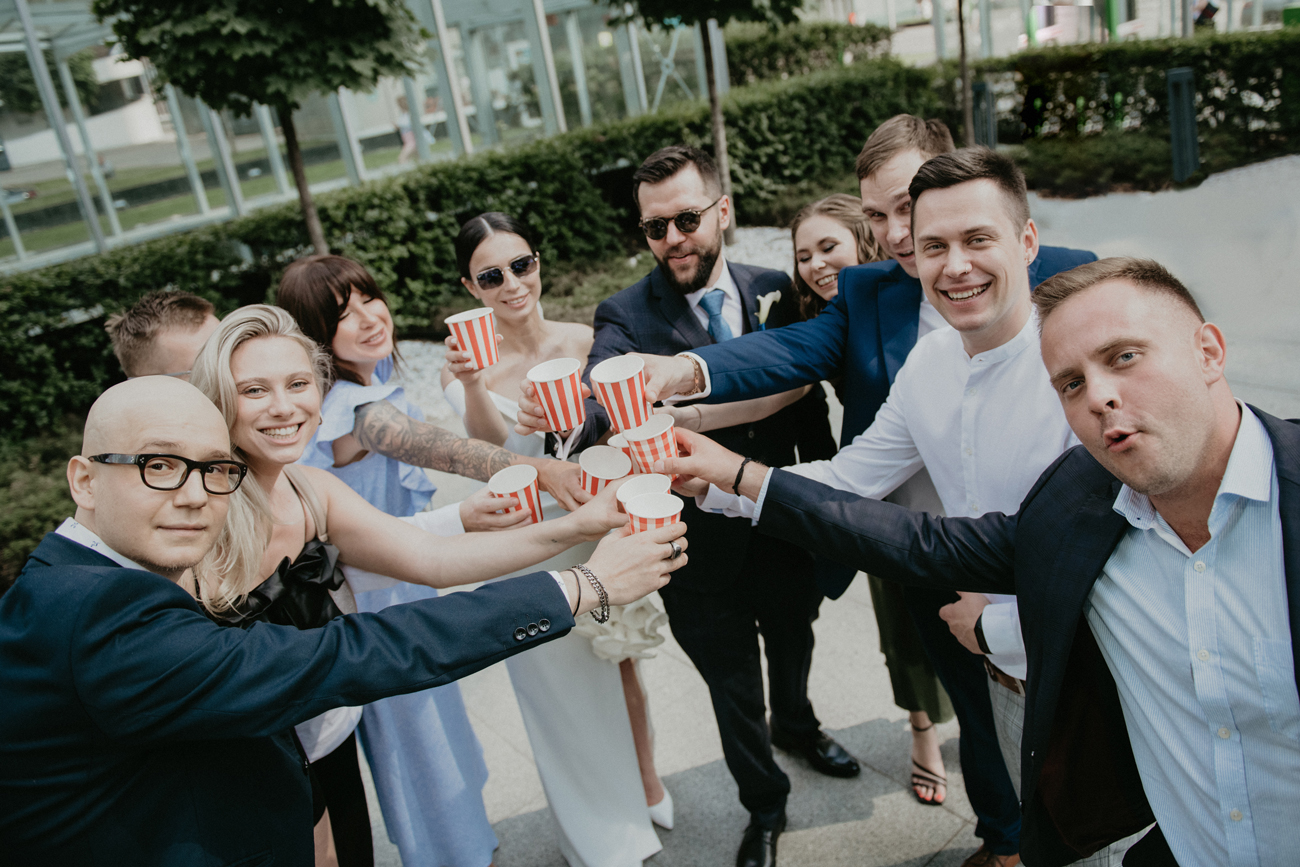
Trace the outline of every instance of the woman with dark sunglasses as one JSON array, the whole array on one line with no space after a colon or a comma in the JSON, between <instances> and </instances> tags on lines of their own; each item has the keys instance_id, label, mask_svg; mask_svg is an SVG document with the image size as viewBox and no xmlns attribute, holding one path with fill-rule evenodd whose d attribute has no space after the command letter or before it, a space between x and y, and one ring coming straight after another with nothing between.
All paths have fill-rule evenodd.
<instances>
[{"instance_id":1,"label":"woman with dark sunglasses","mask_svg":"<svg viewBox=\"0 0 1300 867\"><path fill-rule=\"evenodd\" d=\"M657 631L667 618L654 602L644 599L613 611L604 625L582 617L572 634L507 662L538 768L558 830L561 851L571 867L635 867L661 848L650 820L671 828L672 803L655 769L645 693L635 662L664 640ZM546 320L542 314L539 258L527 228L510 215L493 212L475 217L463 225L455 245L462 284L474 298L493 310L500 341L498 363L482 371L466 369L467 356L452 336L441 381L448 401L463 418L469 434L525 455L542 455L548 447L546 434L521 435L515 432L520 383L533 365L556 358L577 358L584 366L595 336L589 325ZM560 510L544 496L544 517L551 518ZM600 756L598 773L590 769L590 756Z\"/></svg>"}]
</instances>

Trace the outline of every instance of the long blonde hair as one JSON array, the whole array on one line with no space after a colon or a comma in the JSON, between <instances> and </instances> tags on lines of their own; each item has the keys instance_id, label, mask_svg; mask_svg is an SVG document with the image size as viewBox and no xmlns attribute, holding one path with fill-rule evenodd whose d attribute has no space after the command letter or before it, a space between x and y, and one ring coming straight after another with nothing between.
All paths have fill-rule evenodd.
<instances>
[{"instance_id":1,"label":"long blonde hair","mask_svg":"<svg viewBox=\"0 0 1300 867\"><path fill-rule=\"evenodd\" d=\"M212 551L195 570L200 602L214 613L232 609L266 578L260 571L262 559L270 542L273 520L269 497L255 479L249 479L232 495L225 526ZM264 337L284 337L295 341L304 349L312 366L320 393L324 395L330 361L323 349L305 335L288 312L276 307L258 304L241 308L228 315L209 339L194 364L190 381L215 404L232 431L238 415L237 388L231 369L231 358L238 347L251 340ZM236 445L235 456L243 461L247 458Z\"/></svg>"}]
</instances>

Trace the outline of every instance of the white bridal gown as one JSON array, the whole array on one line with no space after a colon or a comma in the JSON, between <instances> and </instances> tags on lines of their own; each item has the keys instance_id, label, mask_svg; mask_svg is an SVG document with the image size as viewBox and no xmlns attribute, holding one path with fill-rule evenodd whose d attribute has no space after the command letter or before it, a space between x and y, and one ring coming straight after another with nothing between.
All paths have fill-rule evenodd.
<instances>
[{"instance_id":1,"label":"white bridal gown","mask_svg":"<svg viewBox=\"0 0 1300 867\"><path fill-rule=\"evenodd\" d=\"M617 659L642 657L663 639L655 631L667 618L648 598L621 609L602 627L585 614L579 618L580 629L506 661L557 832L562 853L572 867L636 867L662 848L649 819ZM514 574L524 574L542 569L563 569L585 560L596 545L589 542ZM544 456L544 435L522 436L512 431L503 447L524 456ZM444 391L448 402L463 418L465 411L464 385L454 379ZM520 408L516 402L490 391L492 399L512 428ZM564 510L547 494L541 495L544 519L564 514Z\"/></svg>"}]
</instances>

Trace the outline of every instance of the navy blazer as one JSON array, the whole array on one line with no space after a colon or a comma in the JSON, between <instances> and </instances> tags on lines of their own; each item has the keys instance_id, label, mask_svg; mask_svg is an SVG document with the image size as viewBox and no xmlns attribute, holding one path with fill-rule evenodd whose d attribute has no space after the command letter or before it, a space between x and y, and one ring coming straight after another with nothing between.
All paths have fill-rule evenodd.
<instances>
[{"instance_id":1,"label":"navy blazer","mask_svg":"<svg viewBox=\"0 0 1300 867\"><path fill-rule=\"evenodd\" d=\"M175 583L153 573L124 568L67 538L48 533L0 603L0 860L7 865L163 865L179 867L313 863L312 802L305 761L290 728L333 707L359 705L448 683L570 630L574 620L551 575L539 573L369 614L337 618L321 629L305 630L259 623L246 630L219 627Z\"/></svg>"},{"instance_id":2,"label":"navy blazer","mask_svg":"<svg viewBox=\"0 0 1300 867\"><path fill-rule=\"evenodd\" d=\"M806 322L753 334L716 346L704 346L696 352L709 367L711 391L705 402L722 403L764 396L843 375L845 400L841 444L846 445L868 428L886 397L897 373L917 341L922 288L919 280L909 276L895 260L849 267L839 272L840 292L821 314ZM1029 270L1031 288L1060 272L1097 259L1092 252L1043 245Z\"/></svg>"},{"instance_id":3,"label":"navy blazer","mask_svg":"<svg viewBox=\"0 0 1300 867\"><path fill-rule=\"evenodd\" d=\"M1115 684L1083 615L1094 582L1130 524L1112 508L1121 484L1081 446L1068 451L1043 473L1014 516L992 513L976 518L937 518L884 502L860 498L784 471L773 473L757 530L818 550L825 550L865 571L905 583L948 589L1017 594L1028 661L1027 690L1022 749L1022 855L1027 863L1049 867L1070 863L1154 822L1138 775ZM1295 670L1300 677L1300 421L1282 421L1251 407L1267 429L1274 449Z\"/></svg>"},{"instance_id":4,"label":"navy blazer","mask_svg":"<svg viewBox=\"0 0 1300 867\"><path fill-rule=\"evenodd\" d=\"M590 385L590 369L605 359L633 352L667 355L708 346L714 342L681 293L670 287L657 266L643 279L600 303L594 318L595 335L583 381ZM815 389L799 401L758 422L712 431L709 436L732 450L770 465L794 463L796 444L804 452L817 453L807 447L819 423L827 451L834 446L829 434L825 397L821 389ZM711 593L722 593L740 576L751 529L748 523L697 510L692 498L686 498L682 518L691 529L691 560L673 575L673 585ZM744 303L746 332L758 331L758 297L780 290L784 299L793 302L790 278L784 272L727 262L731 277ZM610 427L608 415L593 398L585 403L588 420L575 447L579 449L595 443ZM775 327L781 317L774 311L768 322Z\"/></svg>"}]
</instances>

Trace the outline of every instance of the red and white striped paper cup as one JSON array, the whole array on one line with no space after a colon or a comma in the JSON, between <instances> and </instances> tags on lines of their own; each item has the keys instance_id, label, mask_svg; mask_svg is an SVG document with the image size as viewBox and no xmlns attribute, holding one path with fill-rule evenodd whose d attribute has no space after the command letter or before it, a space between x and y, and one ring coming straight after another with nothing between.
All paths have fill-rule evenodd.
<instances>
[{"instance_id":1,"label":"red and white striped paper cup","mask_svg":"<svg viewBox=\"0 0 1300 867\"><path fill-rule=\"evenodd\" d=\"M646 423L652 415L652 408L645 397L644 360L635 356L625 355L607 359L596 365L591 372L591 383L595 396L608 413L615 431L624 432Z\"/></svg>"},{"instance_id":2,"label":"red and white striped paper cup","mask_svg":"<svg viewBox=\"0 0 1300 867\"><path fill-rule=\"evenodd\" d=\"M491 308L479 308L450 316L445 321L455 337L463 352L467 352L472 356L474 368L481 370L498 362L498 350L497 346L494 315Z\"/></svg>"},{"instance_id":3,"label":"red and white striped paper cup","mask_svg":"<svg viewBox=\"0 0 1300 867\"><path fill-rule=\"evenodd\" d=\"M600 492L609 482L624 478L630 473L632 463L629 457L618 449L607 446L593 446L582 452L579 457L580 473L580 482L583 489L594 496Z\"/></svg>"},{"instance_id":4,"label":"red and white striped paper cup","mask_svg":"<svg viewBox=\"0 0 1300 867\"><path fill-rule=\"evenodd\" d=\"M670 525L679 521L684 502L676 496L670 494L648 493L633 498L627 502L626 507L632 532L637 533Z\"/></svg>"},{"instance_id":5,"label":"red and white striped paper cup","mask_svg":"<svg viewBox=\"0 0 1300 867\"><path fill-rule=\"evenodd\" d=\"M627 502L636 497L651 493L660 494L670 494L672 480L669 476L657 473L640 474L619 487L615 495L618 502L620 511L627 511L626 506Z\"/></svg>"},{"instance_id":6,"label":"red and white striped paper cup","mask_svg":"<svg viewBox=\"0 0 1300 867\"><path fill-rule=\"evenodd\" d=\"M524 507L531 509L531 523L539 523L542 519L537 469L529 465L520 464L508 467L498 472L491 477L488 483L489 492L495 497L513 501L509 504L504 504L500 511L507 512L517 511Z\"/></svg>"},{"instance_id":7,"label":"red and white striped paper cup","mask_svg":"<svg viewBox=\"0 0 1300 867\"><path fill-rule=\"evenodd\" d=\"M623 434L619 433L608 438L607 445L620 450L627 456L632 463L631 473L635 474L639 472L634 460L631 448Z\"/></svg>"},{"instance_id":8,"label":"red and white striped paper cup","mask_svg":"<svg viewBox=\"0 0 1300 867\"><path fill-rule=\"evenodd\" d=\"M678 456L673 427L673 417L667 414L656 414L645 424L625 432L624 436L632 451L633 461L641 473L654 473L653 466L655 461Z\"/></svg>"},{"instance_id":9,"label":"red and white striped paper cup","mask_svg":"<svg viewBox=\"0 0 1300 867\"><path fill-rule=\"evenodd\" d=\"M534 386L548 424L553 431L562 432L574 429L585 420L585 409L582 397L580 376L582 364L578 359L560 358L544 362L529 370L526 377Z\"/></svg>"}]
</instances>

